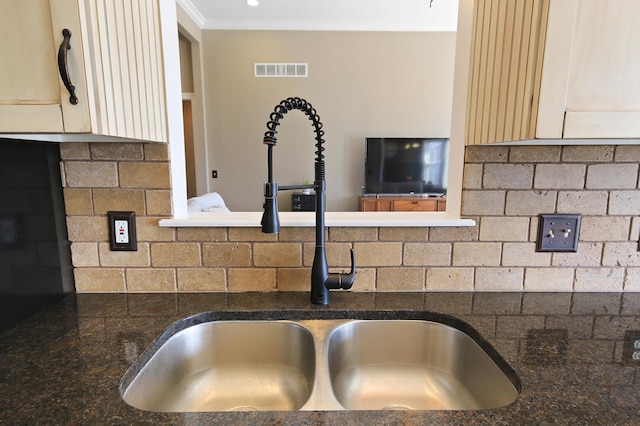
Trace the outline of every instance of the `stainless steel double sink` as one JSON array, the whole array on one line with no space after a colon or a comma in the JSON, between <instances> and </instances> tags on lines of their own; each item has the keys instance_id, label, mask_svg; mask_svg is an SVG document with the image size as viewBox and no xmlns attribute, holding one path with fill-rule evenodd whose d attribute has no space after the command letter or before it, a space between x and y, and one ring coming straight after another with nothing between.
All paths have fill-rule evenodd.
<instances>
[{"instance_id":1,"label":"stainless steel double sink","mask_svg":"<svg viewBox=\"0 0 640 426\"><path fill-rule=\"evenodd\" d=\"M426 320L396 320L307 319L303 320L220 320L193 324L174 332L169 330L142 355L124 376L120 386L121 397L131 406L144 410L157 412L335 410L467 410L497 408L511 403L519 396L520 384L516 374L488 343L475 333L473 337L453 326Z\"/></svg>"}]
</instances>

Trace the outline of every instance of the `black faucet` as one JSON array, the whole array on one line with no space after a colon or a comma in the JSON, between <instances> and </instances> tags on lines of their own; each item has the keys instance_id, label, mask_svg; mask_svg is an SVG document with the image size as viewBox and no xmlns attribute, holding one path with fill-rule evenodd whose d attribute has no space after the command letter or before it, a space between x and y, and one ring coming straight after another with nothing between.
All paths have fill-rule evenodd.
<instances>
[{"instance_id":1,"label":"black faucet","mask_svg":"<svg viewBox=\"0 0 640 426\"><path fill-rule=\"evenodd\" d=\"M329 304L329 289L351 289L355 276L355 253L351 248L351 269L349 273L329 273L326 255L324 236L325 222L324 218L325 208L325 193L326 189L323 138L324 133L320 119L312 105L303 99L295 97L285 99L279 103L271 114L264 137L263 143L268 145L268 180L264 185L264 194L265 198L264 211L261 222L262 232L267 233L278 233L280 226L278 214L277 199L278 190L314 189L316 196L315 207L316 219L315 223L316 241L311 277L311 291L310 300L312 304ZM316 148L314 168L315 174L314 183L307 185L279 186L273 180L273 148L277 141L277 128L281 119L291 110L300 110L311 120L315 131Z\"/></svg>"}]
</instances>

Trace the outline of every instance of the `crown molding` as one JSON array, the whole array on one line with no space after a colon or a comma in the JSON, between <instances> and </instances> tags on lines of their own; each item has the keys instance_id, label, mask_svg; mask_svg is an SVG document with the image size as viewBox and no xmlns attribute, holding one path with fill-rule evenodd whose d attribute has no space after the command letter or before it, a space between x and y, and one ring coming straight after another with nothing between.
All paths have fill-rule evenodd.
<instances>
[{"instance_id":1,"label":"crown molding","mask_svg":"<svg viewBox=\"0 0 640 426\"><path fill-rule=\"evenodd\" d=\"M407 32L456 32L455 24L452 26L447 24L435 25L431 23L428 28L420 24L413 24L373 23L368 23L353 21L332 22L327 21L323 22L318 21L288 20L278 21L272 20L268 21L232 20L205 20L201 29L206 30L282 30L305 31L384 31Z\"/></svg>"},{"instance_id":2,"label":"crown molding","mask_svg":"<svg viewBox=\"0 0 640 426\"><path fill-rule=\"evenodd\" d=\"M179 5L196 24L200 29L204 28L206 24L206 20L190 0L176 0L177 5Z\"/></svg>"}]
</instances>

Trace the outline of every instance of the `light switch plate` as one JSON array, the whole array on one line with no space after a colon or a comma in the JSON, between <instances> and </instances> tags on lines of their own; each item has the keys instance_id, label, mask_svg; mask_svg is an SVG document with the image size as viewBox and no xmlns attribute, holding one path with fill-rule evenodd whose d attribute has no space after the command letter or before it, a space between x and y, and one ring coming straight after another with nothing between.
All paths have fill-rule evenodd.
<instances>
[{"instance_id":1,"label":"light switch plate","mask_svg":"<svg viewBox=\"0 0 640 426\"><path fill-rule=\"evenodd\" d=\"M541 252L576 252L578 247L578 241L581 219L581 215L577 214L540 214L539 217L537 243L536 251Z\"/></svg>"},{"instance_id":2,"label":"light switch plate","mask_svg":"<svg viewBox=\"0 0 640 426\"><path fill-rule=\"evenodd\" d=\"M110 251L137 251L135 212L129 212L109 211L108 214Z\"/></svg>"}]
</instances>

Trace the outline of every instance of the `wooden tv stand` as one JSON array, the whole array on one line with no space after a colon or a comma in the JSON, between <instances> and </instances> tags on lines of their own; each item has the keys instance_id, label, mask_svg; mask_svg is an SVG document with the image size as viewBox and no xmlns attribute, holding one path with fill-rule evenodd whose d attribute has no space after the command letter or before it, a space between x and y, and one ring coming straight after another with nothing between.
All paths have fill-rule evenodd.
<instances>
[{"instance_id":1,"label":"wooden tv stand","mask_svg":"<svg viewBox=\"0 0 640 426\"><path fill-rule=\"evenodd\" d=\"M368 197L360 196L360 210L365 212L370 211L446 211L446 197L431 197L427 198L419 197Z\"/></svg>"}]
</instances>

